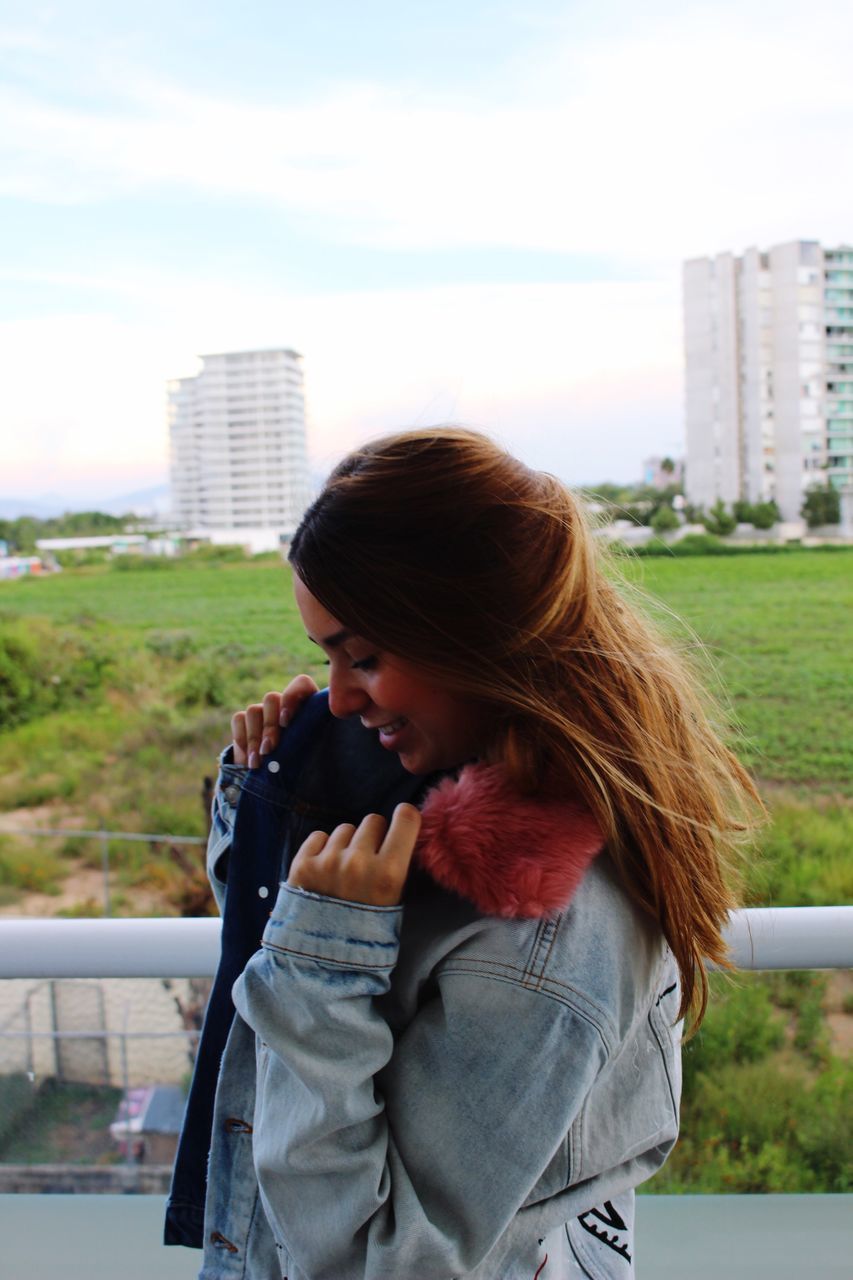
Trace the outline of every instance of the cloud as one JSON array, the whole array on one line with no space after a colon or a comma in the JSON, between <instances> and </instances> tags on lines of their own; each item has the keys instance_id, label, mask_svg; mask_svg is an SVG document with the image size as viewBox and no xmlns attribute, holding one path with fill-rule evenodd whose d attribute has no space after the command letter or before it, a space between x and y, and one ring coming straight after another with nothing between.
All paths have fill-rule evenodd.
<instances>
[{"instance_id":1,"label":"cloud","mask_svg":"<svg viewBox=\"0 0 853 1280\"><path fill-rule=\"evenodd\" d=\"M292 344L304 352L311 452L321 469L362 438L400 426L458 420L500 433L523 454L579 482L617 471L629 479L663 427L672 434L664 405L678 396L680 343L677 284L589 284L469 286L312 296L293 296L164 276L152 279L139 274L139 298L157 297L157 313L132 321L96 314L55 316L0 326L0 347L5 353L4 420L12 428L3 465L7 481L33 492L32 476L44 468L43 491L63 469L75 486L107 464L125 475L137 465L147 478L166 466L165 387L167 378L195 373L197 352Z\"/></svg>"},{"instance_id":2,"label":"cloud","mask_svg":"<svg viewBox=\"0 0 853 1280\"><path fill-rule=\"evenodd\" d=\"M195 191L201 198L250 200L281 207L348 242L404 247L507 245L570 252L629 252L637 257L682 256L716 247L808 235L842 237L853 201L853 171L837 163L848 147L853 99L848 53L853 23L850 12L820 0L808 8L788 4L769 26L765 12L719 4L651 15L639 32L631 25L573 40L571 27L514 72L516 79L490 101L375 84L350 84L292 103L218 97L157 80L134 66L101 71L100 101L88 108L8 87L1 106L17 123L2 147L5 192L41 201L88 201L166 190Z\"/></svg>"}]
</instances>

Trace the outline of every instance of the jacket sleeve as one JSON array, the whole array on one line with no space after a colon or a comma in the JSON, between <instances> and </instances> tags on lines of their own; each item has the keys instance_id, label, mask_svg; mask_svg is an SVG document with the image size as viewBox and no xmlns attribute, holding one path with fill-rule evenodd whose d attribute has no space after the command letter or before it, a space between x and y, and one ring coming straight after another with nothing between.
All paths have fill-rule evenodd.
<instances>
[{"instance_id":1,"label":"jacket sleeve","mask_svg":"<svg viewBox=\"0 0 853 1280\"><path fill-rule=\"evenodd\" d=\"M556 1154L607 1054L595 1028L560 1001L482 972L449 972L396 1042L375 1001L387 989L397 957L403 908L378 908L322 897L283 885L257 954L233 987L236 1008L258 1035L258 1086L253 1139L255 1164L264 1207L277 1242L299 1271L313 1280L377 1280L388 1277L449 1278L473 1270L489 1255Z\"/></svg>"},{"instance_id":2,"label":"jacket sleeve","mask_svg":"<svg viewBox=\"0 0 853 1280\"><path fill-rule=\"evenodd\" d=\"M208 877L220 914L223 913L226 887L228 859L230 851L235 817L243 780L248 770L232 763L232 747L228 746L220 754L219 771L211 808L211 825L207 847L206 864Z\"/></svg>"}]
</instances>

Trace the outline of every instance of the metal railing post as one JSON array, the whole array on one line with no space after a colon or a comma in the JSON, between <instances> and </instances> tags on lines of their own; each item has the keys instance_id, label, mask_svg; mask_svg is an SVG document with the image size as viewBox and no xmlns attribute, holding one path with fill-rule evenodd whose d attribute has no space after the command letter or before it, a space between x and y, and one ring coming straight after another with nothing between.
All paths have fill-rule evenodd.
<instances>
[{"instance_id":1,"label":"metal railing post","mask_svg":"<svg viewBox=\"0 0 853 1280\"><path fill-rule=\"evenodd\" d=\"M109 918L111 914L110 892L109 879L109 837L106 829L103 823L101 825L101 842L102 860L104 903L104 914L105 918Z\"/></svg>"}]
</instances>

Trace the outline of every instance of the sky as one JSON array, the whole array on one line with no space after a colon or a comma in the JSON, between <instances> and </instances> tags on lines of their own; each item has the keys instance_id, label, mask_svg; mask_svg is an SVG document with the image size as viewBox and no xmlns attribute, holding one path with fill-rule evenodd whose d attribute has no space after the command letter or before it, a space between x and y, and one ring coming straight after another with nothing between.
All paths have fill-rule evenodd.
<instances>
[{"instance_id":1,"label":"sky","mask_svg":"<svg viewBox=\"0 0 853 1280\"><path fill-rule=\"evenodd\" d=\"M638 479L645 456L684 452L680 272L685 258L804 238L835 244L853 242L853 8L848 1L672 0L487 0L242 0L148 0L143 6L79 0L24 6L0 2L0 499L54 497L76 508L161 483L168 477L165 381L198 371L198 353L288 345L304 355L310 456L317 475L369 435L401 426L458 421L490 431L525 459L575 484Z\"/></svg>"}]
</instances>

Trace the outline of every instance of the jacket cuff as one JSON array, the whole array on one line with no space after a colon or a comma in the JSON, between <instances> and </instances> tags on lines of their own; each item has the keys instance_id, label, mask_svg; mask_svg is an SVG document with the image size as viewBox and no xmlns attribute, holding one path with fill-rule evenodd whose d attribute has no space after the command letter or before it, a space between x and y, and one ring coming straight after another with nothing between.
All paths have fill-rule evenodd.
<instances>
[{"instance_id":1,"label":"jacket cuff","mask_svg":"<svg viewBox=\"0 0 853 1280\"><path fill-rule=\"evenodd\" d=\"M345 901L312 893L283 883L264 933L261 944L270 951L286 953L295 957L345 968L380 972L391 970L397 962L403 906L382 907Z\"/></svg>"}]
</instances>

